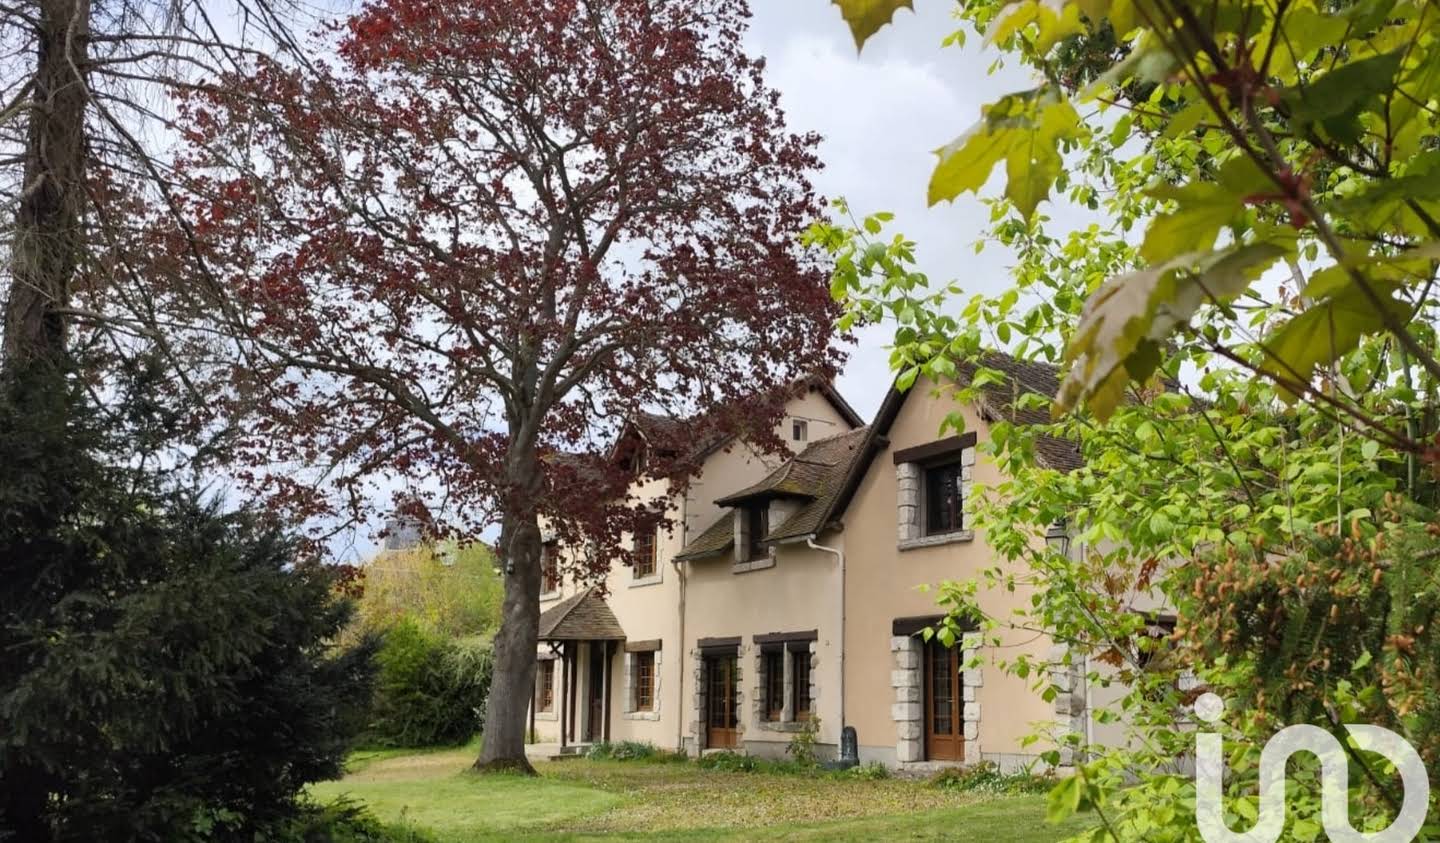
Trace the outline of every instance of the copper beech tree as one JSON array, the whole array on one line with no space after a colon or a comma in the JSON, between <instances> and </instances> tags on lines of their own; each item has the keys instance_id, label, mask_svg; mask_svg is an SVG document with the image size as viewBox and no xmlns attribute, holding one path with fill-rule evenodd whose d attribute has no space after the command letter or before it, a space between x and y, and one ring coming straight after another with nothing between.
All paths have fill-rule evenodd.
<instances>
[{"instance_id":1,"label":"copper beech tree","mask_svg":"<svg viewBox=\"0 0 1440 843\"><path fill-rule=\"evenodd\" d=\"M593 577L624 557L629 531L652 515L654 502L625 498L635 461L581 458L642 410L698 420L648 447L646 474L687 477L687 443L744 430L764 440L798 378L831 375L839 359L825 274L796 239L818 208L806 175L816 167L815 137L787 132L777 96L740 43L750 11L741 0L387 0L366 5L315 46L339 58L305 66L267 60L181 103L189 148L176 164L188 181L190 231L170 228L162 239L172 265L203 255L183 289L236 350L230 408L252 417L240 451L248 472L277 503L313 517L345 515L369 477L407 475L437 490L424 504L437 526L471 536L497 522L506 589L480 767L528 767L524 756L525 716L534 678L543 522L573 546L587 548L573 575ZM273 471L275 465L321 466L326 482L314 486L314 473Z\"/></svg>"}]
</instances>

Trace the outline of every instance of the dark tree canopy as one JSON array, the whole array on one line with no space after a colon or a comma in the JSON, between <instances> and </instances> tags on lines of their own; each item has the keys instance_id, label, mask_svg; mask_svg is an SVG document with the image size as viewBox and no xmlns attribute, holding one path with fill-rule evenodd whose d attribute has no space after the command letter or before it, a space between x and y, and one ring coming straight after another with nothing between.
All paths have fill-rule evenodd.
<instances>
[{"instance_id":1,"label":"dark tree canopy","mask_svg":"<svg viewBox=\"0 0 1440 843\"><path fill-rule=\"evenodd\" d=\"M321 67L266 60L183 103L189 149L177 165L190 181L186 210L194 230L162 226L157 262L206 260L180 290L238 341L244 362L231 370L232 410L254 420L240 449L271 500L303 516L335 515L363 501L370 477L408 475L431 485L423 512L466 535L500 521L498 551L512 573L497 651L496 695L513 694L515 712L492 704L486 751L508 745L494 734L495 717L515 719L512 754L519 755L538 611L539 516L570 537L597 542L592 565L602 571L648 503L614 495L629 479L624 465L593 459L576 483L574 459L545 459L545 454L588 451L642 410L695 418L691 436L746 430L765 440L799 379L832 374L838 359L831 328L837 312L820 266L798 244L798 234L818 210L807 175L816 168L815 137L790 134L759 62L741 49L748 10L742 0L549 0L543 3L391 0L368 4L329 34L339 62ZM684 477L691 448L652 449L648 473ZM321 484L298 466L324 468Z\"/></svg>"}]
</instances>

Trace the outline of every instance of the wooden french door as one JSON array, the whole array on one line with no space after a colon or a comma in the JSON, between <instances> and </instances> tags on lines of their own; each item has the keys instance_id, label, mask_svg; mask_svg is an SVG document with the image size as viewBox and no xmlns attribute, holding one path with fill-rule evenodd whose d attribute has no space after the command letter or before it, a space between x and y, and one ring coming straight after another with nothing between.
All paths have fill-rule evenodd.
<instances>
[{"instance_id":1,"label":"wooden french door","mask_svg":"<svg viewBox=\"0 0 1440 843\"><path fill-rule=\"evenodd\" d=\"M738 693L738 660L736 654L707 656L704 661L706 682L707 733L706 748L730 748L736 746L738 733L737 699Z\"/></svg>"},{"instance_id":2,"label":"wooden french door","mask_svg":"<svg viewBox=\"0 0 1440 843\"><path fill-rule=\"evenodd\" d=\"M925 723L926 759L933 761L962 761L964 754L964 743L959 648L945 647L935 636L925 646Z\"/></svg>"},{"instance_id":3,"label":"wooden french door","mask_svg":"<svg viewBox=\"0 0 1440 843\"><path fill-rule=\"evenodd\" d=\"M587 701L588 724L587 739L592 742L601 740L603 736L605 697L605 646L599 642L590 642Z\"/></svg>"}]
</instances>

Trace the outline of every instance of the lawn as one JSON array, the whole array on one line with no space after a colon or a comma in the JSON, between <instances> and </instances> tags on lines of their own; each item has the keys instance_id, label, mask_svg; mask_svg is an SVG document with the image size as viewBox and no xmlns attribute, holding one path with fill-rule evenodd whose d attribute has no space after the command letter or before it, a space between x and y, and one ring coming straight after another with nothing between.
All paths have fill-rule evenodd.
<instances>
[{"instance_id":1,"label":"lawn","mask_svg":"<svg viewBox=\"0 0 1440 843\"><path fill-rule=\"evenodd\" d=\"M705 770L692 763L573 760L540 765L538 779L506 775L474 775L467 770L475 755L473 747L458 750L356 754L345 779L313 786L310 792L321 801L343 796L364 803L384 822L421 831L438 843L508 840L564 841L597 840L807 841L834 840L949 840L961 835L991 843L1052 843L1080 830L1080 825L1046 826L1042 796L985 796L944 791L921 782L892 779L866 781L847 777Z\"/></svg>"}]
</instances>

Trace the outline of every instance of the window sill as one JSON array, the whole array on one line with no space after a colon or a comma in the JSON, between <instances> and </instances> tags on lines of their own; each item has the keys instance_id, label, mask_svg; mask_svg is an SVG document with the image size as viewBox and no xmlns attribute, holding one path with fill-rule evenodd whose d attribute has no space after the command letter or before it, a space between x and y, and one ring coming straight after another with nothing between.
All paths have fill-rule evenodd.
<instances>
[{"instance_id":1,"label":"window sill","mask_svg":"<svg viewBox=\"0 0 1440 843\"><path fill-rule=\"evenodd\" d=\"M644 711L633 711L625 712L621 715L624 720L635 721L656 721L660 720L660 715L658 711L652 710L646 710Z\"/></svg>"},{"instance_id":2,"label":"window sill","mask_svg":"<svg viewBox=\"0 0 1440 843\"><path fill-rule=\"evenodd\" d=\"M798 733L805 730L809 722L808 720L802 720L798 721L760 721L759 726L760 730L787 733Z\"/></svg>"},{"instance_id":3,"label":"window sill","mask_svg":"<svg viewBox=\"0 0 1440 843\"><path fill-rule=\"evenodd\" d=\"M924 536L900 541L897 546L898 550L903 551L920 548L946 545L956 543L967 543L974 540L974 530L961 530L946 533Z\"/></svg>"},{"instance_id":4,"label":"window sill","mask_svg":"<svg viewBox=\"0 0 1440 843\"><path fill-rule=\"evenodd\" d=\"M634 578L628 583L628 587L633 588L652 586L660 584L663 580L661 575L657 570L657 573L643 578Z\"/></svg>"},{"instance_id":5,"label":"window sill","mask_svg":"<svg viewBox=\"0 0 1440 843\"><path fill-rule=\"evenodd\" d=\"M538 721L555 721L558 719L558 715L553 711L541 711L535 713L535 719Z\"/></svg>"},{"instance_id":6,"label":"window sill","mask_svg":"<svg viewBox=\"0 0 1440 843\"><path fill-rule=\"evenodd\" d=\"M732 573L738 574L747 572L772 568L776 565L776 557L773 554L749 560L745 562L733 563L732 568Z\"/></svg>"},{"instance_id":7,"label":"window sill","mask_svg":"<svg viewBox=\"0 0 1440 843\"><path fill-rule=\"evenodd\" d=\"M539 602L545 602L554 600L560 597L560 591L558 590L548 592L542 592L539 597Z\"/></svg>"}]
</instances>

